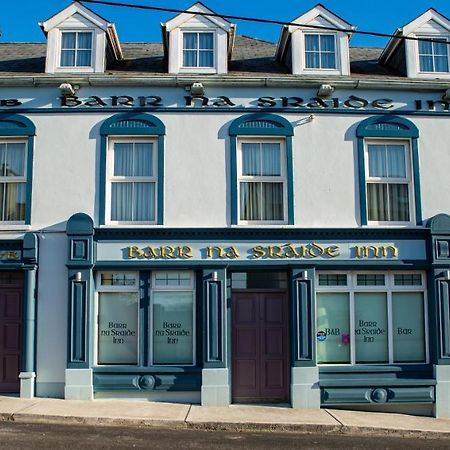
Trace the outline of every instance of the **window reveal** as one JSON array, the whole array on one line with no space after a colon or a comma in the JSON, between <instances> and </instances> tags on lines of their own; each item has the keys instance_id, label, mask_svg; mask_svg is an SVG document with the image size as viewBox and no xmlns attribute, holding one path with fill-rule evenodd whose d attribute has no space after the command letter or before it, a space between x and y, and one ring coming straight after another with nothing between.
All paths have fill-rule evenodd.
<instances>
[{"instance_id":1,"label":"window reveal","mask_svg":"<svg viewBox=\"0 0 450 450\"><path fill-rule=\"evenodd\" d=\"M419 60L420 72L437 72L444 73L449 72L448 55L448 42L439 42L447 40L444 38L435 39L427 38L427 41L418 41L419 55Z\"/></svg>"},{"instance_id":2,"label":"window reveal","mask_svg":"<svg viewBox=\"0 0 450 450\"><path fill-rule=\"evenodd\" d=\"M336 69L336 59L335 36L327 34L305 34L305 67L309 69Z\"/></svg>"},{"instance_id":3,"label":"window reveal","mask_svg":"<svg viewBox=\"0 0 450 450\"><path fill-rule=\"evenodd\" d=\"M183 67L214 67L214 33L208 32L183 32Z\"/></svg>"}]
</instances>

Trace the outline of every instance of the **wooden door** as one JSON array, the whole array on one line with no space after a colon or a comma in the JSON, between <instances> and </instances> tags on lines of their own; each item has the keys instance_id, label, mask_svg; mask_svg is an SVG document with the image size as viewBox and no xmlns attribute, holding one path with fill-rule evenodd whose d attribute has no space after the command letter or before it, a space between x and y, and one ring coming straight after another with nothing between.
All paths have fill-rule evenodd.
<instances>
[{"instance_id":1,"label":"wooden door","mask_svg":"<svg viewBox=\"0 0 450 450\"><path fill-rule=\"evenodd\" d=\"M288 400L289 377L288 372L289 366L287 297L285 292L256 292L233 293L232 299L233 340L232 353L232 384L233 400L238 401L261 402L279 402Z\"/></svg>"},{"instance_id":2,"label":"wooden door","mask_svg":"<svg viewBox=\"0 0 450 450\"><path fill-rule=\"evenodd\" d=\"M0 290L0 392L19 392L20 388L20 384L18 376L20 372L21 360L22 324L22 297L23 293L21 288L2 288Z\"/></svg>"}]
</instances>

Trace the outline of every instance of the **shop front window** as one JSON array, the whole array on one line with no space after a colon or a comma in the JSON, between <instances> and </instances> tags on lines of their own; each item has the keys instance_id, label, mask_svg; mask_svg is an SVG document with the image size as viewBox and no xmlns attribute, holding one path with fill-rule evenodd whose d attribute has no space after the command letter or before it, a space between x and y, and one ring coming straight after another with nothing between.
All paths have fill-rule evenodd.
<instances>
[{"instance_id":1,"label":"shop front window","mask_svg":"<svg viewBox=\"0 0 450 450\"><path fill-rule=\"evenodd\" d=\"M318 284L316 319L317 331L317 360L319 364L379 364L402 363L423 363L427 362L425 284L424 275L420 273L408 274L376 273L350 273L342 274L318 273Z\"/></svg>"},{"instance_id":2,"label":"shop front window","mask_svg":"<svg viewBox=\"0 0 450 450\"><path fill-rule=\"evenodd\" d=\"M195 365L195 304L194 273L187 271L156 271L152 273L122 272L107 271L98 273L97 280L98 299L97 304L98 323L97 338L97 365ZM150 285L150 289L139 289L140 281ZM151 351L141 351L147 347Z\"/></svg>"}]
</instances>

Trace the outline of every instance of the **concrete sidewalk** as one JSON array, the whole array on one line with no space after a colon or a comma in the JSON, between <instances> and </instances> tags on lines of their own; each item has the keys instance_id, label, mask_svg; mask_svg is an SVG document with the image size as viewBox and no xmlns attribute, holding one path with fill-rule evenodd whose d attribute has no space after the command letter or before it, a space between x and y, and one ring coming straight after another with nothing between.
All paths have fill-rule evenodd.
<instances>
[{"instance_id":1,"label":"concrete sidewalk","mask_svg":"<svg viewBox=\"0 0 450 450\"><path fill-rule=\"evenodd\" d=\"M234 405L227 407L212 407L140 401L112 400L78 401L42 398L26 399L4 396L0 396L0 421L40 422L68 424L133 426L151 426L199 429L278 431L290 431L306 433L316 432L334 434L350 434L412 436L426 438L450 436L450 419L438 419L389 413L375 413L341 410L295 410L289 407Z\"/></svg>"}]
</instances>

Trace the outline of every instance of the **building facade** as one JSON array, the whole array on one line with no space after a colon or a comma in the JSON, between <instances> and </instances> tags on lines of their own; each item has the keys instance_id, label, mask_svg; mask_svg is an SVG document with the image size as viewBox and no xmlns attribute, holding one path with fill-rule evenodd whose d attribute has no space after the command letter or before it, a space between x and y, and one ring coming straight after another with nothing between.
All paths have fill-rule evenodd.
<instances>
[{"instance_id":1,"label":"building facade","mask_svg":"<svg viewBox=\"0 0 450 450\"><path fill-rule=\"evenodd\" d=\"M1 221L0 226L1 392L74 399L131 398L222 405L238 402L286 402L297 408L341 407L450 416L450 178L449 20L433 9L398 30L385 49L349 47L353 27L320 4L282 29L278 45L236 35L236 26L198 3L163 25L163 44L120 44L114 25L76 1L40 25L47 38L46 44L0 44L0 95Z\"/></svg>"}]
</instances>

